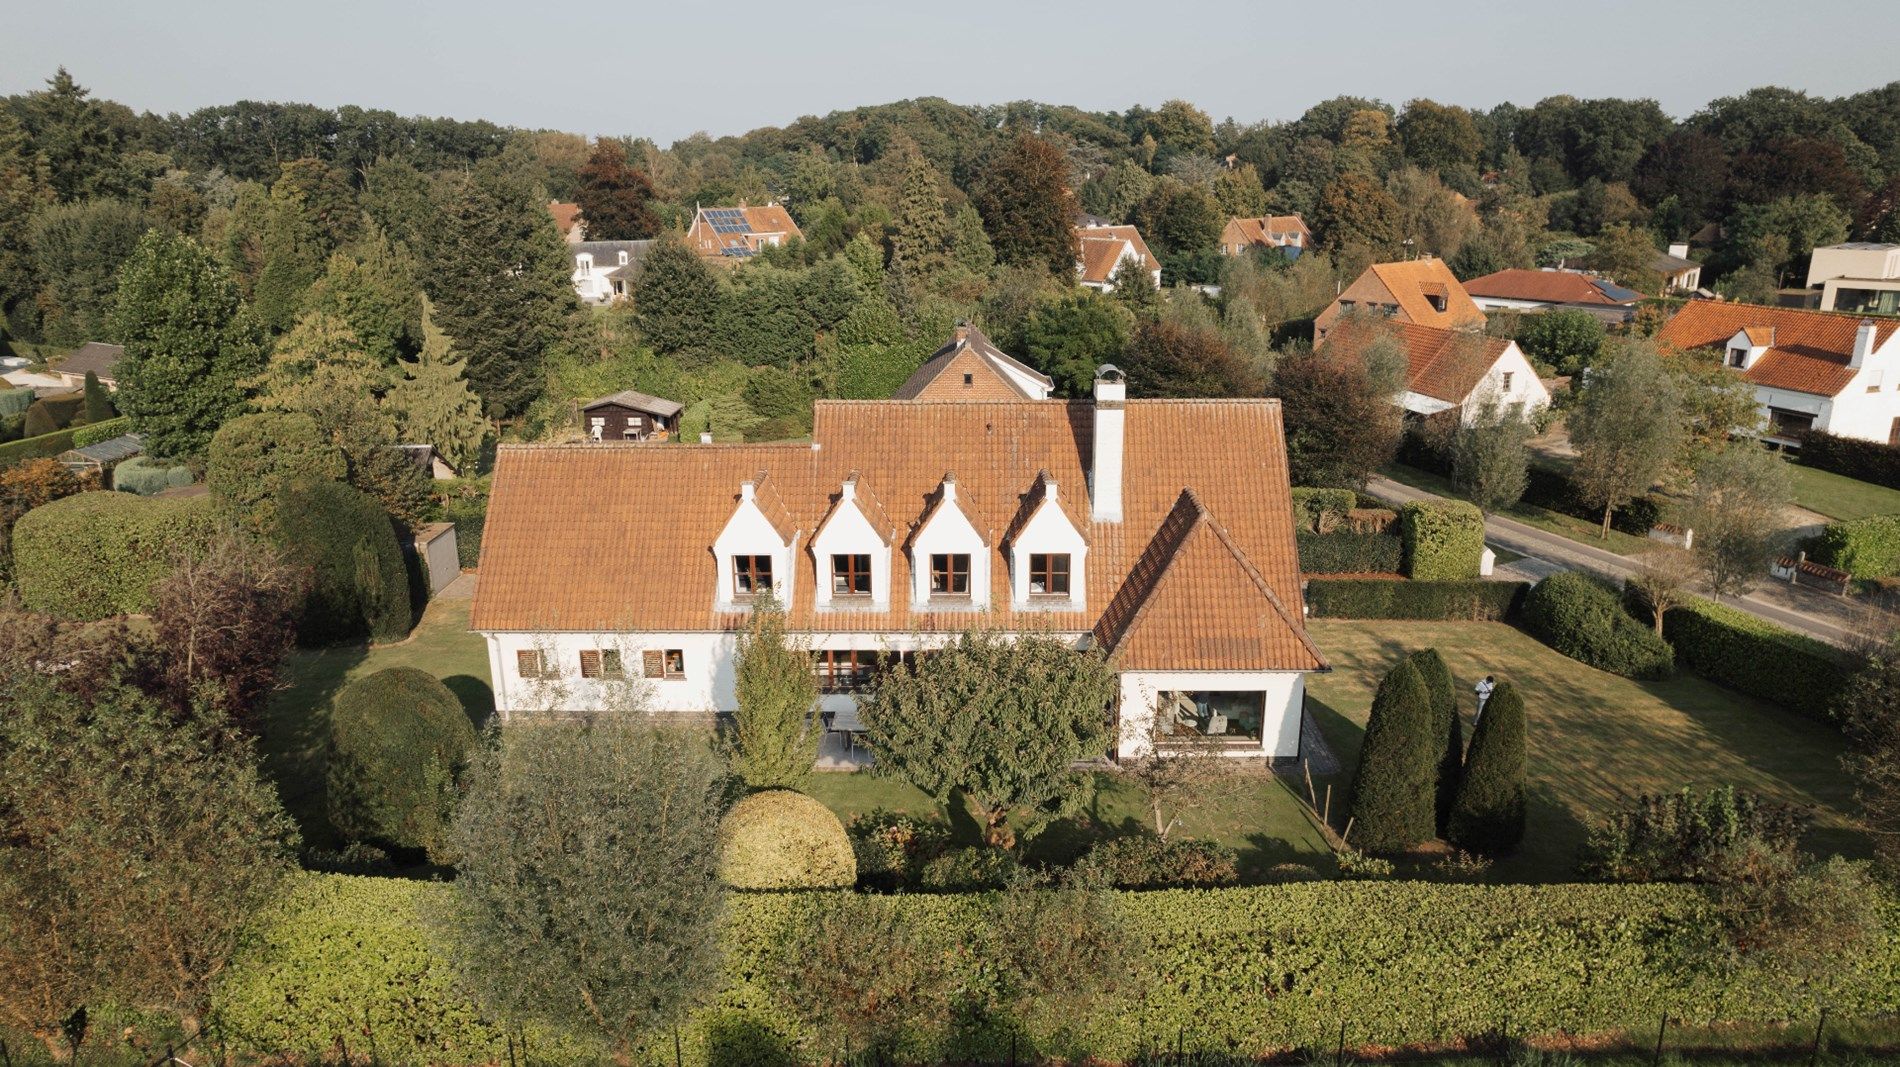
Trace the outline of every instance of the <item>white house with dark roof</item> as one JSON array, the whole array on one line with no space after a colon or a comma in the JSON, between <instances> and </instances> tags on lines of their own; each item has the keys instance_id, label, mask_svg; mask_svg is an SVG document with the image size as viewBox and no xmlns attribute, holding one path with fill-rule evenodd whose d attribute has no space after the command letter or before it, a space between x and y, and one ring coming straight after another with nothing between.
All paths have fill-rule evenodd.
<instances>
[{"instance_id":1,"label":"white house with dark roof","mask_svg":"<svg viewBox=\"0 0 1900 1067\"><path fill-rule=\"evenodd\" d=\"M571 278L576 294L586 304L604 304L629 297L631 290L631 283L654 242L650 240L626 241L587 241L571 242L566 246L571 265Z\"/></svg>"},{"instance_id":2,"label":"white house with dark roof","mask_svg":"<svg viewBox=\"0 0 1900 1067\"><path fill-rule=\"evenodd\" d=\"M788 627L811 651L823 710L837 730L857 729L857 696L885 661L941 646L969 627L1045 635L1108 654L1122 681L1112 716L1112 755L1142 756L1155 742L1212 740L1230 755L1285 758L1298 756L1305 674L1329 669L1306 631L1278 401L1268 399L1128 401L1119 371L1103 368L1092 399L819 401L811 444L506 445L497 458L471 626L486 641L497 708L504 719L606 706L631 684L645 688L649 708L668 713L729 712L735 708L734 649L751 609L768 591L786 610Z\"/></svg>"}]
</instances>

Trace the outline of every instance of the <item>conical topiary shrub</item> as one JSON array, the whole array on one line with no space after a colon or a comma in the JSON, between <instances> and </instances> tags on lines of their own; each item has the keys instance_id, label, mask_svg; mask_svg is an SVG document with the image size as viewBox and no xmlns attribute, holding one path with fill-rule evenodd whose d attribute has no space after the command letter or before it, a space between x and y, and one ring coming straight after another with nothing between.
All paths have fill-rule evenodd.
<instances>
[{"instance_id":1,"label":"conical topiary shrub","mask_svg":"<svg viewBox=\"0 0 1900 1067\"><path fill-rule=\"evenodd\" d=\"M1515 849L1524 835L1526 816L1524 751L1525 745L1525 712L1522 698L1511 682L1500 683L1490 697L1475 732L1447 827L1447 838L1463 850L1491 854L1507 853Z\"/></svg>"},{"instance_id":2,"label":"conical topiary shrub","mask_svg":"<svg viewBox=\"0 0 1900 1067\"><path fill-rule=\"evenodd\" d=\"M1382 681L1375 695L1352 787L1350 844L1363 851L1396 851L1435 838L1435 783L1441 749L1428 691L1416 668L1409 660L1400 662Z\"/></svg>"},{"instance_id":3,"label":"conical topiary shrub","mask_svg":"<svg viewBox=\"0 0 1900 1067\"><path fill-rule=\"evenodd\" d=\"M1434 733L1440 740L1440 759L1435 776L1435 829L1441 836L1444 832L1462 772L1464 748L1462 723L1458 713L1457 692L1449 667L1435 648L1428 648L1412 654L1408 659L1418 671L1428 693L1434 721Z\"/></svg>"}]
</instances>

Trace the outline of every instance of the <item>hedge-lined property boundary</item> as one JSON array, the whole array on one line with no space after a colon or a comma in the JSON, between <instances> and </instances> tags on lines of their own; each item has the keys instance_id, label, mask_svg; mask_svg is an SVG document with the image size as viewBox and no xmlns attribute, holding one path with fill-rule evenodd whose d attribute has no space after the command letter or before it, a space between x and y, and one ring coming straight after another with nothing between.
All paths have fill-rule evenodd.
<instances>
[{"instance_id":1,"label":"hedge-lined property boundary","mask_svg":"<svg viewBox=\"0 0 1900 1067\"><path fill-rule=\"evenodd\" d=\"M1642 1026L1664 1014L1683 1025L1809 1017L1824 1004L1838 1018L1887 1012L1900 978L1900 944L1892 935L1843 961L1845 973L1822 994L1753 967L1714 963L1698 943L1710 926L1708 899L1695 887L1674 884L1493 886L1407 882L1333 883L1116 894L1132 975L1083 1009L1052 1020L975 1016L892 1054L911 1063L993 1060L1020 1041L1019 1055L1128 1060L1145 1047L1172 1043L1247 1053L1332 1044L1346 1020L1352 1044L1436 1043L1495 1031L1507 1014L1513 1033L1601 1033ZM354 1049L373 1046L384 1063L465 1063L504 1060L504 1031L454 991L447 962L431 944L422 916L448 912L449 885L306 873L294 877L285 899L260 920L214 992L213 1022L230 1043L286 1056L323 1053L342 1035ZM790 935L825 905L889 912L957 986L978 997L991 987L979 941L995 932L991 896L804 894L735 895L728 902L724 975L707 977L711 1001L679 1030L686 1064L769 1063L825 1057L835 1042L796 1021L774 985ZM535 1060L566 1063L589 1058L580 1045L528 1034ZM651 1058L671 1062L671 1034Z\"/></svg>"},{"instance_id":2,"label":"hedge-lined property boundary","mask_svg":"<svg viewBox=\"0 0 1900 1067\"><path fill-rule=\"evenodd\" d=\"M1301 572L1309 574L1400 573L1403 559L1401 539L1397 535L1380 533L1363 533L1341 529L1322 534L1301 529L1295 533Z\"/></svg>"},{"instance_id":3,"label":"hedge-lined property boundary","mask_svg":"<svg viewBox=\"0 0 1900 1067\"><path fill-rule=\"evenodd\" d=\"M1463 500L1435 499L1408 502L1399 510L1405 574L1422 581L1461 581L1478 578L1484 546L1484 522L1482 512L1475 506Z\"/></svg>"},{"instance_id":4,"label":"hedge-lined property boundary","mask_svg":"<svg viewBox=\"0 0 1900 1067\"><path fill-rule=\"evenodd\" d=\"M1307 583L1305 600L1311 617L1319 618L1490 621L1502 621L1515 616L1530 583L1477 580L1443 582L1340 578L1315 578Z\"/></svg>"},{"instance_id":5,"label":"hedge-lined property boundary","mask_svg":"<svg viewBox=\"0 0 1900 1067\"><path fill-rule=\"evenodd\" d=\"M1849 656L1832 646L1772 624L1730 607L1701 598L1669 610L1664 617L1664 636L1674 647L1678 665L1732 690L1757 697L1809 717L1832 723L1831 706L1853 669Z\"/></svg>"},{"instance_id":6,"label":"hedge-lined property boundary","mask_svg":"<svg viewBox=\"0 0 1900 1067\"><path fill-rule=\"evenodd\" d=\"M1842 437L1818 431L1810 431L1802 436L1801 448L1793 455L1801 465L1900 490L1900 449L1883 443Z\"/></svg>"},{"instance_id":7,"label":"hedge-lined property boundary","mask_svg":"<svg viewBox=\"0 0 1900 1067\"><path fill-rule=\"evenodd\" d=\"M0 444L0 467L10 466L32 459L53 457L72 448L107 439L130 431L130 419L120 417L93 424L74 427Z\"/></svg>"}]
</instances>

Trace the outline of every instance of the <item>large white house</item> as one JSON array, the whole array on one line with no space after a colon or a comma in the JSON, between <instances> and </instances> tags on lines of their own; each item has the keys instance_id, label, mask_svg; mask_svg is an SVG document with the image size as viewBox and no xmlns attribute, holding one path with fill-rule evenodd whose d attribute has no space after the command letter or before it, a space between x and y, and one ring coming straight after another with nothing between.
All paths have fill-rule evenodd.
<instances>
[{"instance_id":1,"label":"large white house","mask_svg":"<svg viewBox=\"0 0 1900 1067\"><path fill-rule=\"evenodd\" d=\"M1305 674L1329 668L1306 634L1279 406L1275 400L1127 401L1120 372L1104 367L1091 400L999 399L818 402L810 444L622 444L503 447L497 460L471 626L486 639L497 707L505 719L555 710L601 709L627 684L645 685L649 707L666 712L734 711L734 644L758 598L770 590L809 649L833 729L856 729L856 695L887 659L937 647L969 628L1052 634L1080 648L1105 648L1121 677L1111 755L1143 755L1154 738L1214 739L1230 754L1291 758L1299 754Z\"/></svg>"},{"instance_id":2,"label":"large white house","mask_svg":"<svg viewBox=\"0 0 1900 1067\"><path fill-rule=\"evenodd\" d=\"M1405 358L1404 388L1393 400L1409 414L1428 417L1456 410L1459 420L1468 426L1489 402L1498 411L1513 409L1528 416L1550 405L1550 394L1528 359L1513 340L1490 337L1474 330L1444 329L1361 315L1338 320L1321 343L1321 351L1340 358L1364 358L1377 343L1390 342L1402 350Z\"/></svg>"},{"instance_id":3,"label":"large white house","mask_svg":"<svg viewBox=\"0 0 1900 1067\"><path fill-rule=\"evenodd\" d=\"M590 241L570 242L566 246L571 266L571 280L577 296L585 303L602 304L625 298L630 294L630 286L654 241L648 240L624 241Z\"/></svg>"},{"instance_id":4,"label":"large white house","mask_svg":"<svg viewBox=\"0 0 1900 1067\"><path fill-rule=\"evenodd\" d=\"M1801 434L1811 430L1900 446L1900 341L1894 340L1900 320L1866 318L1850 314L1695 299L1683 307L1658 335L1660 341L1681 350L1708 349L1718 350L1725 365L1753 384L1771 440L1797 444Z\"/></svg>"}]
</instances>

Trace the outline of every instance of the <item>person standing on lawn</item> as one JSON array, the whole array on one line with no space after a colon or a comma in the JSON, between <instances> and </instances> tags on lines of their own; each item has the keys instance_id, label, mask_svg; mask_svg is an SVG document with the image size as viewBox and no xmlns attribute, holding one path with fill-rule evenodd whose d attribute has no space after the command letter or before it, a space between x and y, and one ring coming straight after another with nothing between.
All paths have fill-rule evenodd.
<instances>
[{"instance_id":1,"label":"person standing on lawn","mask_svg":"<svg viewBox=\"0 0 1900 1067\"><path fill-rule=\"evenodd\" d=\"M1479 720L1481 720L1485 705L1496 688L1495 678L1491 675L1487 675L1474 686L1477 703L1477 714L1474 718L1474 727Z\"/></svg>"}]
</instances>

